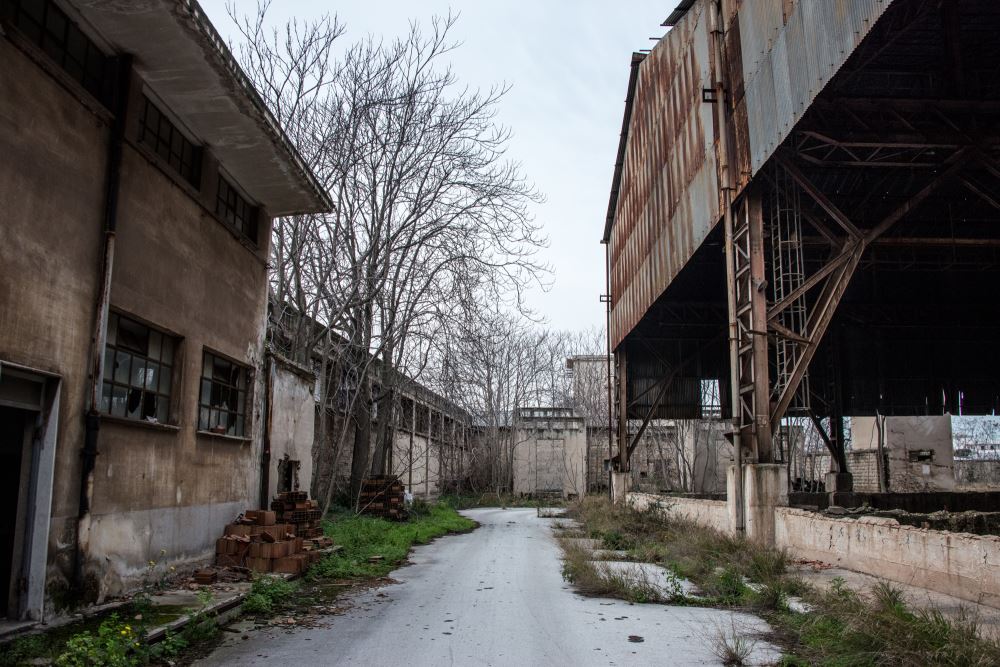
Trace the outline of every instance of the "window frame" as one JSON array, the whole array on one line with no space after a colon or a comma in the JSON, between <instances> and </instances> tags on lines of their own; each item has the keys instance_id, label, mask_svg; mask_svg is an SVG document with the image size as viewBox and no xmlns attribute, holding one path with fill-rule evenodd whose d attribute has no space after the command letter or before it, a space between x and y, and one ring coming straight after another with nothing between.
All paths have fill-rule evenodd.
<instances>
[{"instance_id":1,"label":"window frame","mask_svg":"<svg viewBox=\"0 0 1000 667\"><path fill-rule=\"evenodd\" d=\"M186 183L200 192L202 181L202 168L204 160L204 147L193 140L163 108L161 104L151 98L147 91L142 94L142 105L138 115L138 129L137 142L155 156Z\"/></svg>"},{"instance_id":2,"label":"window frame","mask_svg":"<svg viewBox=\"0 0 1000 667\"><path fill-rule=\"evenodd\" d=\"M237 187L232 179L219 169L217 176L217 183L214 212L217 217L225 224L256 247L259 243L259 207Z\"/></svg>"},{"instance_id":3,"label":"window frame","mask_svg":"<svg viewBox=\"0 0 1000 667\"><path fill-rule=\"evenodd\" d=\"M202 351L201 363L198 378L198 397L196 417L196 431L201 434L243 440L251 440L249 410L253 379L252 368L205 346ZM216 361L242 373L242 385L239 377L232 381L217 380L214 376ZM215 385L219 386L220 400L224 401L223 394L227 397L235 390L237 398L235 407L231 408L224 404L212 405L212 391ZM213 377L206 377L206 370L210 357L213 361L212 367ZM223 414L230 421L224 428L220 418ZM206 385L209 396L205 397Z\"/></svg>"},{"instance_id":4,"label":"window frame","mask_svg":"<svg viewBox=\"0 0 1000 667\"><path fill-rule=\"evenodd\" d=\"M41 17L34 16L24 0L0 0L0 17L50 60L67 76L107 108L112 93L114 74L113 57L84 30L77 21L52 0L36 0L35 4L41 5Z\"/></svg>"},{"instance_id":5,"label":"window frame","mask_svg":"<svg viewBox=\"0 0 1000 667\"><path fill-rule=\"evenodd\" d=\"M104 376L102 380L100 403L100 415L133 423L162 426L176 426L175 399L176 376L180 364L179 353L181 338L173 333L116 310L110 310L108 318L104 353ZM121 327L123 319L130 326L145 330L145 352L128 344L122 334ZM136 384L134 371L137 359L142 365L143 379ZM125 409L121 413L115 409L116 394L125 400ZM119 362L123 357L129 366L123 378L119 372ZM149 395L155 400L151 415L145 414ZM133 399L134 392L138 392L137 407L130 411L127 406ZM152 340L159 338L159 351L153 355ZM155 367L155 375L144 376L151 367ZM137 410L135 417L129 414Z\"/></svg>"}]
</instances>

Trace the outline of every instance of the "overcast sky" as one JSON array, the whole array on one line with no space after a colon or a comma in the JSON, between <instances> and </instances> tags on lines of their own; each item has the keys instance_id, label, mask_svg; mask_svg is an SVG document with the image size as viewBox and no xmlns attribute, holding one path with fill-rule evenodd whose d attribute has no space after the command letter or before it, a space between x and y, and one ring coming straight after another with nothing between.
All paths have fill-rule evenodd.
<instances>
[{"instance_id":1,"label":"overcast sky","mask_svg":"<svg viewBox=\"0 0 1000 667\"><path fill-rule=\"evenodd\" d=\"M677 2L585 0L402 1L392 0L280 0L272 5L273 18L308 17L335 12L347 29L340 41L341 49L370 33L388 39L405 34L412 19L426 24L432 15L445 15L450 9L461 14L453 36L463 44L452 56L451 63L461 83L485 89L496 83L508 82L513 88L500 105L500 121L514 132L509 155L522 163L525 173L548 198L533 211L551 241L543 257L554 269L549 291L534 290L528 303L556 329L581 329L604 324L604 308L598 298L604 290L604 251L600 244L623 111L631 52L652 47L649 38L664 33L660 25ZM200 0L203 7L224 37L232 37L232 26L225 9L225 0ZM238 1L250 13L256 5L248 0Z\"/></svg>"}]
</instances>

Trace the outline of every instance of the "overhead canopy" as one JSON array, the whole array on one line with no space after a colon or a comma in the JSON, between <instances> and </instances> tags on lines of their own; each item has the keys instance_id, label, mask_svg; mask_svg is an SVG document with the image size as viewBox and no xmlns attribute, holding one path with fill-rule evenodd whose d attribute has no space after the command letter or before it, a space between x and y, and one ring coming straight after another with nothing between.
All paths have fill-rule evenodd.
<instances>
[{"instance_id":1,"label":"overhead canopy","mask_svg":"<svg viewBox=\"0 0 1000 667\"><path fill-rule=\"evenodd\" d=\"M275 216L326 211L333 207L329 197L284 133L198 4L195 0L137 0L133 2L114 0L77 0L73 5L84 21L117 51L132 54L134 67L155 94L198 140L205 143L229 173L249 195Z\"/></svg>"}]
</instances>

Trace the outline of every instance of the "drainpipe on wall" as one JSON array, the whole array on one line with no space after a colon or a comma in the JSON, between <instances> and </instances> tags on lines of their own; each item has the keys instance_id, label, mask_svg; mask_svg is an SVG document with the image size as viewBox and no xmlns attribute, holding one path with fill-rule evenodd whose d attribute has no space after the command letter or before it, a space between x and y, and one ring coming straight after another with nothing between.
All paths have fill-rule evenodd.
<instances>
[{"instance_id":1,"label":"drainpipe on wall","mask_svg":"<svg viewBox=\"0 0 1000 667\"><path fill-rule=\"evenodd\" d=\"M273 386L272 369L273 362L271 353L265 350L264 377L264 402L263 411L261 469L259 497L259 509L268 510L269 492L269 478L271 458L271 448L270 433L272 417Z\"/></svg>"},{"instance_id":2,"label":"drainpipe on wall","mask_svg":"<svg viewBox=\"0 0 1000 667\"><path fill-rule=\"evenodd\" d=\"M606 287L605 292L607 301L606 314L607 394L608 436L608 489L613 501L613 493L611 489L611 472L614 455L613 448L613 432L614 422L612 388L613 377L612 368L611 324L612 307L610 281L610 240L605 243L606 265Z\"/></svg>"},{"instance_id":3,"label":"drainpipe on wall","mask_svg":"<svg viewBox=\"0 0 1000 667\"><path fill-rule=\"evenodd\" d=\"M107 149L104 216L103 223L102 265L98 275L99 290L95 307L95 319L91 353L90 385L87 400L84 441L81 453L82 458L74 569L75 583L79 591L83 591L83 569L85 545L89 528L89 518L94 492L94 471L98 454L100 403L104 374L104 352L106 343L111 284L114 259L123 143L129 94L132 57L124 53L116 58L116 79L113 93L114 113Z\"/></svg>"},{"instance_id":4,"label":"drainpipe on wall","mask_svg":"<svg viewBox=\"0 0 1000 667\"><path fill-rule=\"evenodd\" d=\"M731 163L729 159L729 133L727 119L725 73L723 65L725 34L724 21L726 15L722 6L712 1L709 5L710 15L710 28L714 38L713 74L715 93L714 115L717 122L719 141L718 152L720 180L724 220L726 273L727 277L728 333L730 365L730 398L733 426L734 459L736 470L736 498L727 499L735 505L735 532L739 535L745 534L743 462L742 444L740 438L738 410L739 392L738 367L738 337L735 295L733 291L735 283L735 259L733 247L733 235L732 202L734 187Z\"/></svg>"}]
</instances>

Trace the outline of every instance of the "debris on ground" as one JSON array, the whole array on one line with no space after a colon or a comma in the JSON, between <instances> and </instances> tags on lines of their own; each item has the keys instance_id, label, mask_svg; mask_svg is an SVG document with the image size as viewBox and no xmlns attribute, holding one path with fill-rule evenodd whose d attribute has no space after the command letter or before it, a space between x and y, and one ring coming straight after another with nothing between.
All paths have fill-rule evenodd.
<instances>
[{"instance_id":1,"label":"debris on ground","mask_svg":"<svg viewBox=\"0 0 1000 667\"><path fill-rule=\"evenodd\" d=\"M224 535L216 541L216 566L240 572L300 574L319 559L322 551L332 546L332 540L322 535L320 523L321 513L315 501L309 499L306 491L281 492L271 503L271 510L248 510L225 527Z\"/></svg>"}]
</instances>

